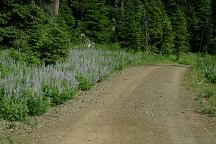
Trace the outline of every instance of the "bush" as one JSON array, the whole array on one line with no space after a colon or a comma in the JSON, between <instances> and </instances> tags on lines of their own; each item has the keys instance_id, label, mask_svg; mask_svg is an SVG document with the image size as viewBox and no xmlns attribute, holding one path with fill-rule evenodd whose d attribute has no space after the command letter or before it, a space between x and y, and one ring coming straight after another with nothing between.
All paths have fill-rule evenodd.
<instances>
[{"instance_id":1,"label":"bush","mask_svg":"<svg viewBox=\"0 0 216 144\"><path fill-rule=\"evenodd\" d=\"M212 83L216 84L216 71L206 70L205 75L208 80Z\"/></svg>"},{"instance_id":2,"label":"bush","mask_svg":"<svg viewBox=\"0 0 216 144\"><path fill-rule=\"evenodd\" d=\"M93 85L91 82L91 81L84 77L79 75L80 76L76 76L76 80L77 80L79 84L78 87L79 89L85 91L90 90Z\"/></svg>"},{"instance_id":3,"label":"bush","mask_svg":"<svg viewBox=\"0 0 216 144\"><path fill-rule=\"evenodd\" d=\"M33 116L34 115L40 115L44 113L48 110L49 104L48 98L42 97L42 96L40 97L33 95L33 91L28 90L28 91L26 90L22 92L22 96L25 100L26 98L26 101L28 109L28 114Z\"/></svg>"},{"instance_id":4,"label":"bush","mask_svg":"<svg viewBox=\"0 0 216 144\"><path fill-rule=\"evenodd\" d=\"M44 113L48 110L49 106L49 102L47 98L42 98L44 99L40 98L36 98L32 97L27 101L28 110L29 110L28 114L31 115L40 115Z\"/></svg>"},{"instance_id":5,"label":"bush","mask_svg":"<svg viewBox=\"0 0 216 144\"><path fill-rule=\"evenodd\" d=\"M28 114L28 108L25 102L23 101L18 101L11 99L8 98L8 99L5 98L0 101L0 118L1 118L14 121L21 121L25 120Z\"/></svg>"},{"instance_id":6,"label":"bush","mask_svg":"<svg viewBox=\"0 0 216 144\"><path fill-rule=\"evenodd\" d=\"M60 89L56 87L58 86L50 85L44 85L43 88L43 92L44 92L46 97L51 99L51 105L54 106L61 104L62 104L66 101L71 99L75 94L75 90L69 86L64 85L66 86L65 89L60 90Z\"/></svg>"}]
</instances>

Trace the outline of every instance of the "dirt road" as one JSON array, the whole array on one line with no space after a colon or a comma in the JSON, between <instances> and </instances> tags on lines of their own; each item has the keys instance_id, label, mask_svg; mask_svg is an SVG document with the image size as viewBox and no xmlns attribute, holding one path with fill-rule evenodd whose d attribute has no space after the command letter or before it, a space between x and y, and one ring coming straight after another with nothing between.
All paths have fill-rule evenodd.
<instances>
[{"instance_id":1,"label":"dirt road","mask_svg":"<svg viewBox=\"0 0 216 144\"><path fill-rule=\"evenodd\" d=\"M48 118L46 125L39 126L35 133L28 137L31 143L40 144L216 144L216 135L210 121L205 117L194 111L193 96L184 89L182 82L184 76L187 68L183 66L163 66L147 66L128 69L97 86L90 92L77 96L73 101L68 104L63 106L56 118Z\"/></svg>"}]
</instances>

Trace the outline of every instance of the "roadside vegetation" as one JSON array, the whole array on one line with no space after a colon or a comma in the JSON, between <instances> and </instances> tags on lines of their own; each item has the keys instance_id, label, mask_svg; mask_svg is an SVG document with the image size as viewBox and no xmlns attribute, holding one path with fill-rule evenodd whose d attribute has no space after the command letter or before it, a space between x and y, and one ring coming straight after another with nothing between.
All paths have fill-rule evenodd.
<instances>
[{"instance_id":1,"label":"roadside vegetation","mask_svg":"<svg viewBox=\"0 0 216 144\"><path fill-rule=\"evenodd\" d=\"M206 85L213 87L204 91L208 95L207 97L204 93L199 95L209 102L207 113L214 113L215 109L215 95L214 89L216 81L215 76L215 60L214 56L198 56L192 53L204 53L214 55L216 54L216 31L215 27L216 23L215 19L216 13L216 2L212 0L181 1L157 0L107 0L103 1L95 0L88 1L72 0L1 0L0 27L0 118L13 121L23 121L29 116L40 115L46 112L49 107L59 105L72 98L78 90L88 90L96 83L102 80L115 71L121 70L127 66L144 64L165 63L171 63L176 62L193 65L193 70L197 75L197 80L204 80Z\"/></svg>"},{"instance_id":2,"label":"roadside vegetation","mask_svg":"<svg viewBox=\"0 0 216 144\"><path fill-rule=\"evenodd\" d=\"M204 54L190 54L188 55L184 55L180 57L179 62L179 63L192 65L192 67L188 74L187 78L187 82L188 86L192 88L196 95L196 98L195 98L200 105L200 107L203 113L215 117L216 115L216 66L216 57Z\"/></svg>"},{"instance_id":3,"label":"roadside vegetation","mask_svg":"<svg viewBox=\"0 0 216 144\"><path fill-rule=\"evenodd\" d=\"M75 48L70 51L68 58L62 61L57 61L55 65L51 65L47 66L43 65L30 65L24 62L18 61L13 59L12 56L15 51L11 50L7 50L1 51L0 58L1 65L0 66L0 101L1 99L0 108L0 117L4 119L11 120L16 120L21 121L25 120L27 116L40 115L47 111L50 106L55 106L61 104L70 99L72 99L75 94L77 90L88 90L96 83L100 81L106 77L110 74L117 70L122 70L126 66L136 61L137 59L136 55L119 49L114 50L96 49L85 49Z\"/></svg>"}]
</instances>

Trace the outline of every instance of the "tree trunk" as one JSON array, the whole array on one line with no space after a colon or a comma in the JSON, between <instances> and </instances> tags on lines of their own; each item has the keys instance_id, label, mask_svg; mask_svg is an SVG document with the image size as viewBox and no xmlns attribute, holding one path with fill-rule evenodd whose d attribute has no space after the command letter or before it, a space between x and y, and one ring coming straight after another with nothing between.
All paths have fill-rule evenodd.
<instances>
[{"instance_id":1,"label":"tree trunk","mask_svg":"<svg viewBox=\"0 0 216 144\"><path fill-rule=\"evenodd\" d=\"M59 13L59 6L60 0L53 0L53 15L57 16Z\"/></svg>"}]
</instances>

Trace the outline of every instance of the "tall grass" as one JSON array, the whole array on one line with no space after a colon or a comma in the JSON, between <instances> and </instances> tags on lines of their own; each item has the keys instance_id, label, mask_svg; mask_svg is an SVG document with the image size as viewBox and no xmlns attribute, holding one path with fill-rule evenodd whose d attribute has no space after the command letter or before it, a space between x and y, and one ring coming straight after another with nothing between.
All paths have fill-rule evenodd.
<instances>
[{"instance_id":1,"label":"tall grass","mask_svg":"<svg viewBox=\"0 0 216 144\"><path fill-rule=\"evenodd\" d=\"M49 106L61 104L67 100L71 99L74 95L77 90L86 90L90 89L92 85L99 81L111 73L116 70L121 70L125 66L135 61L136 60L136 56L130 53L120 50L112 50L90 49L75 49L71 50L68 58L63 61L59 61L54 65L44 66L46 65L29 65L24 62L16 61L10 56L10 50L1 51L0 58L0 117L4 119L13 120L18 120L22 121L29 115L38 115L42 114L48 110Z\"/></svg>"},{"instance_id":2,"label":"tall grass","mask_svg":"<svg viewBox=\"0 0 216 144\"><path fill-rule=\"evenodd\" d=\"M192 68L189 74L188 81L192 86L194 90L197 94L197 101L200 103L203 113L209 114L212 116L216 116L216 58L215 56L203 55L194 54L192 55L184 55L181 59L182 63L183 61L186 62L188 64L192 65Z\"/></svg>"},{"instance_id":3,"label":"tall grass","mask_svg":"<svg viewBox=\"0 0 216 144\"><path fill-rule=\"evenodd\" d=\"M212 83L216 84L216 57L211 56L207 56L200 62L200 66L203 67L204 74L207 79L208 79L210 83Z\"/></svg>"}]
</instances>

